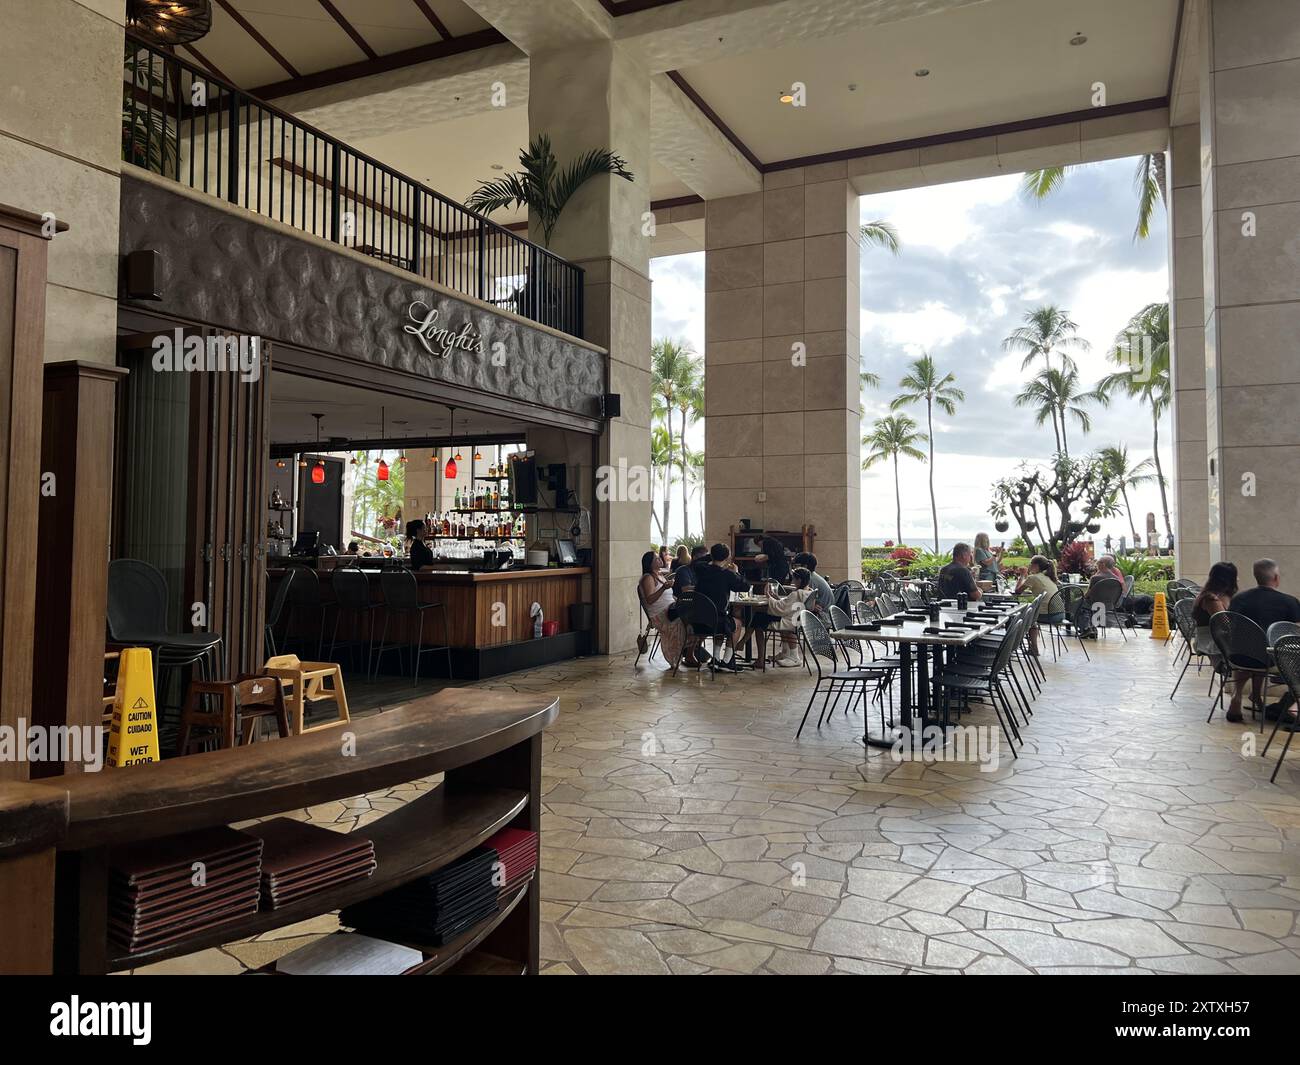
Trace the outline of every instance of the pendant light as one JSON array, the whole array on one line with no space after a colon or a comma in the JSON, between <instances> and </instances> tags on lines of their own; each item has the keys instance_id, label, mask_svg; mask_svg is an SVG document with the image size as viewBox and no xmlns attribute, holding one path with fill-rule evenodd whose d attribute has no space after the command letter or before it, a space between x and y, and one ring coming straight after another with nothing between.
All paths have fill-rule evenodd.
<instances>
[{"instance_id":1,"label":"pendant light","mask_svg":"<svg viewBox=\"0 0 1300 1065\"><path fill-rule=\"evenodd\" d=\"M383 458L383 451L381 450L377 470L377 480L385 482L389 480L389 469L388 465ZM386 409L381 406L381 449L386 434Z\"/></svg>"},{"instance_id":2,"label":"pendant light","mask_svg":"<svg viewBox=\"0 0 1300 1065\"><path fill-rule=\"evenodd\" d=\"M452 480L456 479L458 470L457 463L461 458L461 454L457 453L451 458L449 458L444 467L444 473L445 479ZM450 415L450 435L454 447L454 407L449 407Z\"/></svg>"},{"instance_id":3,"label":"pendant light","mask_svg":"<svg viewBox=\"0 0 1300 1065\"><path fill-rule=\"evenodd\" d=\"M315 466L311 469L311 480L313 484L321 485L325 483L326 477L326 472L323 458L318 455ZM316 419L316 448L319 453L320 435L320 424L323 414L314 412L312 416Z\"/></svg>"},{"instance_id":4,"label":"pendant light","mask_svg":"<svg viewBox=\"0 0 1300 1065\"><path fill-rule=\"evenodd\" d=\"M127 28L150 43L159 46L170 48L176 45L195 41L206 35L211 28L212 16L211 0L127 0L125 14Z\"/></svg>"},{"instance_id":5,"label":"pendant light","mask_svg":"<svg viewBox=\"0 0 1300 1065\"><path fill-rule=\"evenodd\" d=\"M285 469L287 465L284 459L276 459L275 465L277 469Z\"/></svg>"}]
</instances>

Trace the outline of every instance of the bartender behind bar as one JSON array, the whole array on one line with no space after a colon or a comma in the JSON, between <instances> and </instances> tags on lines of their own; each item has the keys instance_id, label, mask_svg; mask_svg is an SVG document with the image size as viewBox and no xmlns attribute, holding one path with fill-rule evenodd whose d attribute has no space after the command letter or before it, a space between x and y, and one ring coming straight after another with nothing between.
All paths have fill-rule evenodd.
<instances>
[{"instance_id":1,"label":"bartender behind bar","mask_svg":"<svg viewBox=\"0 0 1300 1065\"><path fill-rule=\"evenodd\" d=\"M414 519L407 522L406 529L406 534L410 542L408 552L411 569L417 571L426 566L431 566L434 560L432 551L425 541L428 531L424 519Z\"/></svg>"}]
</instances>

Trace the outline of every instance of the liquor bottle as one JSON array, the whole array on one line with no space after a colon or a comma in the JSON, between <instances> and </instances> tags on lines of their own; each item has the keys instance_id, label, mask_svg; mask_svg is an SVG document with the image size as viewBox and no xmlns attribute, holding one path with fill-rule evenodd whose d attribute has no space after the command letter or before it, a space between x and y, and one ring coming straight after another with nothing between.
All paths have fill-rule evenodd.
<instances>
[{"instance_id":1,"label":"liquor bottle","mask_svg":"<svg viewBox=\"0 0 1300 1065\"><path fill-rule=\"evenodd\" d=\"M444 514L442 521L442 532L444 536L448 536L451 534L450 519L448 514Z\"/></svg>"}]
</instances>

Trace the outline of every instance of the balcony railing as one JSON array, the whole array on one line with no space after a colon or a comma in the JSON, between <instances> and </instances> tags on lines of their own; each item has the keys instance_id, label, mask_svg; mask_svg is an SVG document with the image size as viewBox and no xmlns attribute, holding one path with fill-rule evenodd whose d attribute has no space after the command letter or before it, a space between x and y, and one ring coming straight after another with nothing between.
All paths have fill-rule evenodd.
<instances>
[{"instance_id":1,"label":"balcony railing","mask_svg":"<svg viewBox=\"0 0 1300 1065\"><path fill-rule=\"evenodd\" d=\"M583 307L582 269L307 124L180 59L129 37L124 60L123 160L302 231L354 249L462 293L576 337L582 337Z\"/></svg>"}]
</instances>

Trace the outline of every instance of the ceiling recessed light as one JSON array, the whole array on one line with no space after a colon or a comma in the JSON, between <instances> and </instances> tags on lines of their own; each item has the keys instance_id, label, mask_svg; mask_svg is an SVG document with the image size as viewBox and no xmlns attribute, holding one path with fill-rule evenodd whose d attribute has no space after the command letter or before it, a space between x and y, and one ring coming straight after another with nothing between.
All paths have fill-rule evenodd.
<instances>
[{"instance_id":1,"label":"ceiling recessed light","mask_svg":"<svg viewBox=\"0 0 1300 1065\"><path fill-rule=\"evenodd\" d=\"M794 98L792 93L788 90L781 90L779 94L779 99L782 104L791 104Z\"/></svg>"},{"instance_id":2,"label":"ceiling recessed light","mask_svg":"<svg viewBox=\"0 0 1300 1065\"><path fill-rule=\"evenodd\" d=\"M1081 33L1078 33L1069 40L1070 46L1080 46L1086 43L1088 39L1087 36Z\"/></svg>"},{"instance_id":3,"label":"ceiling recessed light","mask_svg":"<svg viewBox=\"0 0 1300 1065\"><path fill-rule=\"evenodd\" d=\"M926 77L930 75L930 70L927 68L918 68L914 73L915 77L921 78Z\"/></svg>"},{"instance_id":4,"label":"ceiling recessed light","mask_svg":"<svg viewBox=\"0 0 1300 1065\"><path fill-rule=\"evenodd\" d=\"M856 83L850 83L847 87L850 92L856 91L858 87Z\"/></svg>"},{"instance_id":5,"label":"ceiling recessed light","mask_svg":"<svg viewBox=\"0 0 1300 1065\"><path fill-rule=\"evenodd\" d=\"M491 169L499 171L504 170L504 166L500 164L491 164Z\"/></svg>"}]
</instances>

